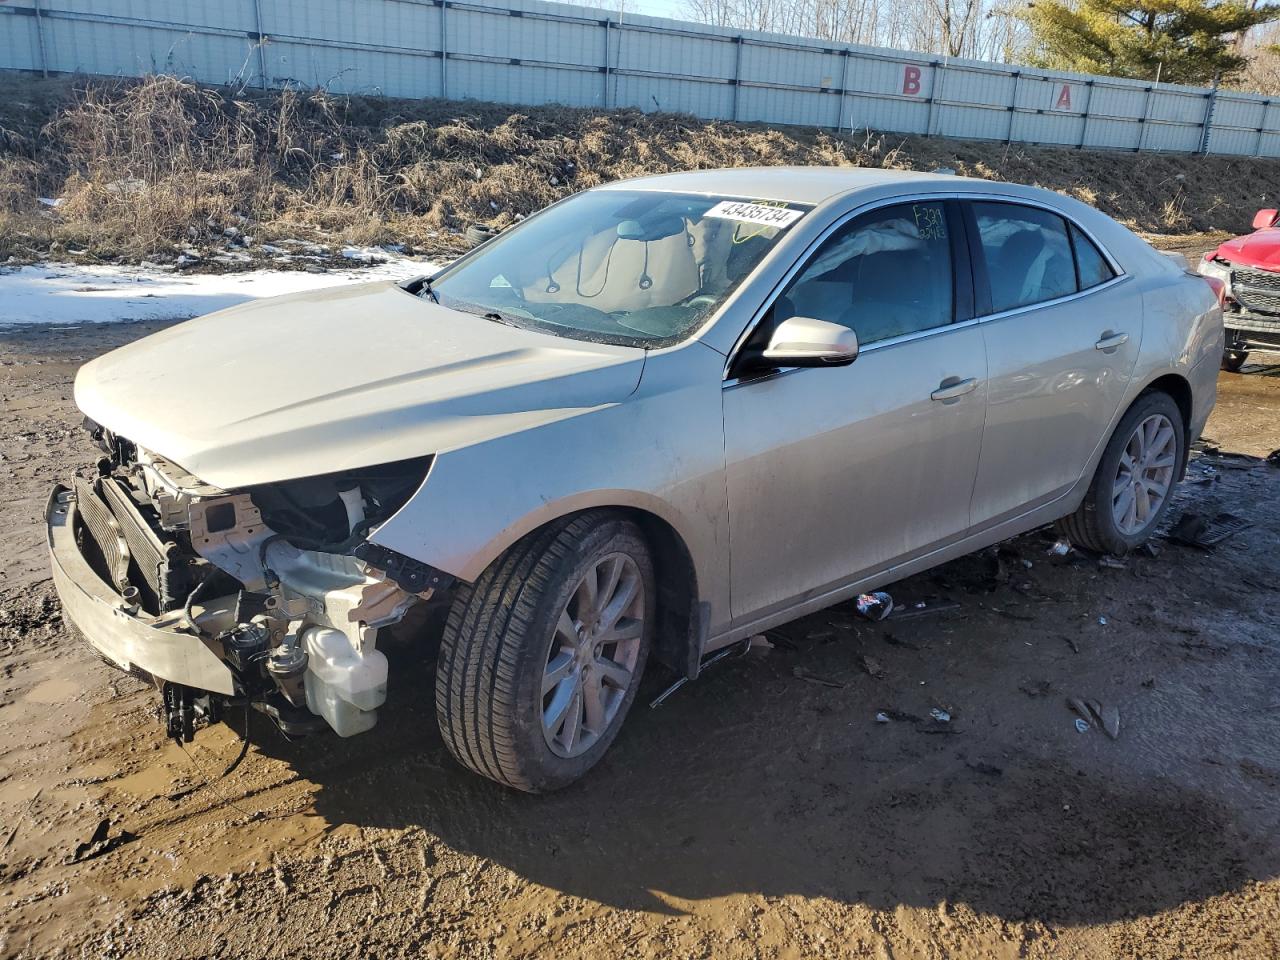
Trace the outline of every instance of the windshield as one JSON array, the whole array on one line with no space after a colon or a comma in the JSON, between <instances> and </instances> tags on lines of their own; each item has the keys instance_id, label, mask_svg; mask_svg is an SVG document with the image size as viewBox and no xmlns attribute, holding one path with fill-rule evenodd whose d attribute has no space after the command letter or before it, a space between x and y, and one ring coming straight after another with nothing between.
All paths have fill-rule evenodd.
<instances>
[{"instance_id":1,"label":"windshield","mask_svg":"<svg viewBox=\"0 0 1280 960\"><path fill-rule=\"evenodd\" d=\"M670 344L683 339L729 296L808 206L702 195L609 189L584 192L566 200L500 236L434 280L430 291L443 305L494 320L574 338L648 347Z\"/></svg>"}]
</instances>

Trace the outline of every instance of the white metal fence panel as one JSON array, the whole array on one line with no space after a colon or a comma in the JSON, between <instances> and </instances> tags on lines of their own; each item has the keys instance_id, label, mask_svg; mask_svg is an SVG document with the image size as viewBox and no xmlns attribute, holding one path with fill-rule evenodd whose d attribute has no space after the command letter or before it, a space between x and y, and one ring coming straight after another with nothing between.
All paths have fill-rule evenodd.
<instances>
[{"instance_id":1,"label":"white metal fence panel","mask_svg":"<svg viewBox=\"0 0 1280 960\"><path fill-rule=\"evenodd\" d=\"M523 104L546 104L686 112L700 117L1111 149L1280 156L1280 102L1256 95L1031 69L692 24L532 0L131 0L0 0L0 68L28 71L133 76L158 71L213 84L321 87L340 93L376 93L404 97L443 97Z\"/></svg>"}]
</instances>

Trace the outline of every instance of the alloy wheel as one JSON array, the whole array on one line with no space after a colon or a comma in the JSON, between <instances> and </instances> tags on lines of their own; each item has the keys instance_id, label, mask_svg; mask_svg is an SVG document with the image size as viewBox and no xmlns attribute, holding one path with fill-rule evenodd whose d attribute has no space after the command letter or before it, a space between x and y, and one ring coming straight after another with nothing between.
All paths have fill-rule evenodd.
<instances>
[{"instance_id":1,"label":"alloy wheel","mask_svg":"<svg viewBox=\"0 0 1280 960\"><path fill-rule=\"evenodd\" d=\"M1117 528L1124 535L1131 536L1145 532L1168 497L1173 484L1177 453L1177 439L1173 425L1166 415L1157 413L1145 418L1138 424L1121 454L1112 493L1113 518Z\"/></svg>"},{"instance_id":2,"label":"alloy wheel","mask_svg":"<svg viewBox=\"0 0 1280 960\"><path fill-rule=\"evenodd\" d=\"M560 614L551 643L542 678L542 728L548 747L560 757L575 757L587 751L605 733L616 718L634 678L644 632L645 599L643 579L635 560L623 553L612 553L597 561L582 578Z\"/></svg>"}]
</instances>

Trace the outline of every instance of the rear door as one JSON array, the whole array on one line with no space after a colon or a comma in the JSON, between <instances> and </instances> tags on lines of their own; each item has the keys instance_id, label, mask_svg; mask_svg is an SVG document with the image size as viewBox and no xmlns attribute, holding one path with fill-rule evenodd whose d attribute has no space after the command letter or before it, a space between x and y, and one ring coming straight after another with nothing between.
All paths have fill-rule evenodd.
<instances>
[{"instance_id":1,"label":"rear door","mask_svg":"<svg viewBox=\"0 0 1280 960\"><path fill-rule=\"evenodd\" d=\"M965 203L975 271L975 290L979 312L989 317L981 326L985 340L989 379L986 421L971 513L975 529L991 525L1061 496L1080 478L1118 408L1134 368L1142 334L1143 305L1140 291L1084 230L1048 208L1010 202L972 201Z\"/></svg>"}]
</instances>

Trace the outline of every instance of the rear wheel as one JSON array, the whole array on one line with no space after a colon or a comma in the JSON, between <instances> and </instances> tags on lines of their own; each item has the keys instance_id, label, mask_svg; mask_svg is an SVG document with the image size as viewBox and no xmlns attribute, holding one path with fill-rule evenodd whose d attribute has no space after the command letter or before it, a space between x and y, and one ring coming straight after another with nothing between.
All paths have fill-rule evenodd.
<instances>
[{"instance_id":1,"label":"rear wheel","mask_svg":"<svg viewBox=\"0 0 1280 960\"><path fill-rule=\"evenodd\" d=\"M1147 541L1169 506L1184 458L1185 428L1181 411L1170 396L1160 391L1141 395L1122 418L1105 450L1085 499L1075 513L1057 522L1060 531L1075 543L1097 552L1121 555Z\"/></svg>"},{"instance_id":2,"label":"rear wheel","mask_svg":"<svg viewBox=\"0 0 1280 960\"><path fill-rule=\"evenodd\" d=\"M581 777L601 758L618 732L634 698L646 660L654 623L655 579L649 551L639 528L615 514L594 510L527 535L490 566L473 585L460 587L452 605L442 640L436 679L437 716L443 739L455 758L475 772L528 793L557 789Z\"/></svg>"},{"instance_id":3,"label":"rear wheel","mask_svg":"<svg viewBox=\"0 0 1280 960\"><path fill-rule=\"evenodd\" d=\"M1221 363L1221 369L1231 372L1238 372L1243 366L1249 355L1248 351L1240 350L1233 350L1227 349L1224 353Z\"/></svg>"}]
</instances>

